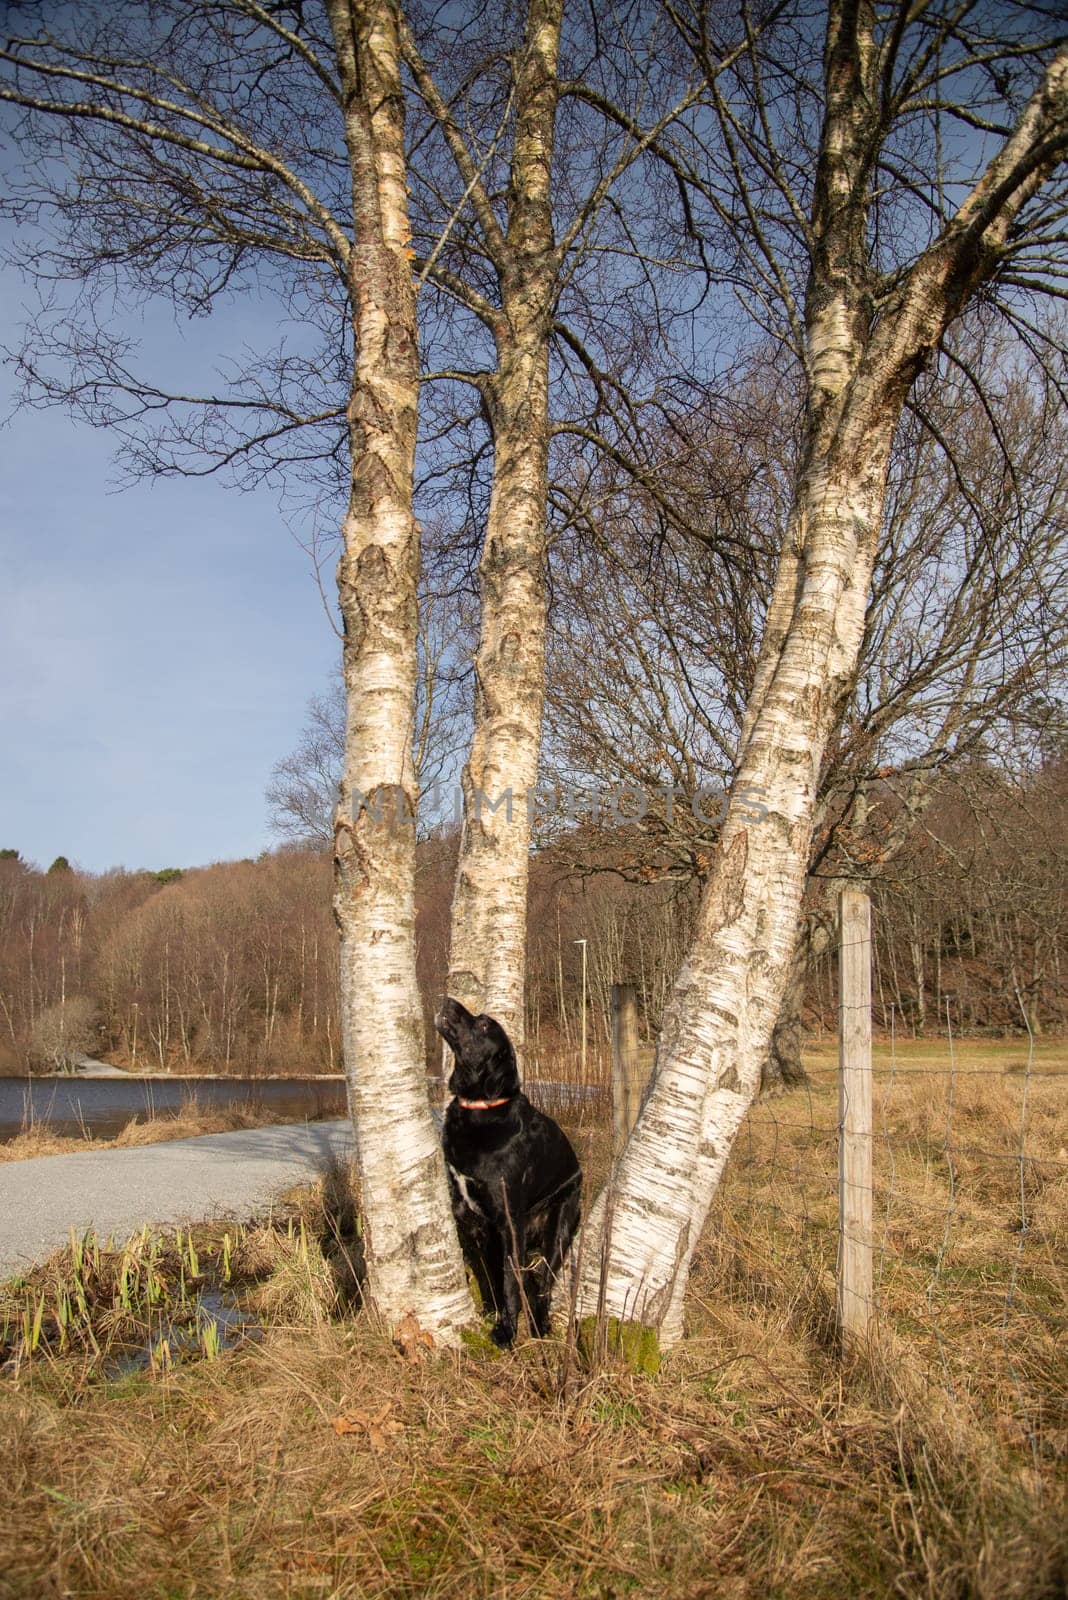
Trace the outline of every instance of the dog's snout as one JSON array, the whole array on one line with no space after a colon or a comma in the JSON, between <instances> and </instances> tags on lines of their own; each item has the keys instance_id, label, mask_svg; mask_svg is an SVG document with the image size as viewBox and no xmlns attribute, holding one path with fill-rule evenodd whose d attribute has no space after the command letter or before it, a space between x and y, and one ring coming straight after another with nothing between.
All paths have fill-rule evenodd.
<instances>
[{"instance_id":1,"label":"dog's snout","mask_svg":"<svg viewBox=\"0 0 1068 1600\"><path fill-rule=\"evenodd\" d=\"M470 1022L471 1015L462 1004L452 996L444 995L441 999L435 1018L435 1024L439 1027L443 1024L447 1026L455 1027L465 1022Z\"/></svg>"}]
</instances>

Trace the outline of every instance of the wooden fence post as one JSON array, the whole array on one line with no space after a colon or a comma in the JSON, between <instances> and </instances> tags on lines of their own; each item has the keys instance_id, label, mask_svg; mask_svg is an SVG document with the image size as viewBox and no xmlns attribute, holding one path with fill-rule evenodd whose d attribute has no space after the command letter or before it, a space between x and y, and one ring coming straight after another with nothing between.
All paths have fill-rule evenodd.
<instances>
[{"instance_id":1,"label":"wooden fence post","mask_svg":"<svg viewBox=\"0 0 1068 1600\"><path fill-rule=\"evenodd\" d=\"M612 1047L612 1071L614 1146L616 1155L621 1151L637 1118L644 1086L644 1075L639 1044L636 988L633 984L620 983L611 985Z\"/></svg>"},{"instance_id":2,"label":"wooden fence post","mask_svg":"<svg viewBox=\"0 0 1068 1600\"><path fill-rule=\"evenodd\" d=\"M845 889L839 895L840 1054L839 1059L839 1219L838 1314L843 1337L847 1340L866 1341L869 1335L872 1305L872 1106L871 1031L871 911L869 895L861 890Z\"/></svg>"}]
</instances>

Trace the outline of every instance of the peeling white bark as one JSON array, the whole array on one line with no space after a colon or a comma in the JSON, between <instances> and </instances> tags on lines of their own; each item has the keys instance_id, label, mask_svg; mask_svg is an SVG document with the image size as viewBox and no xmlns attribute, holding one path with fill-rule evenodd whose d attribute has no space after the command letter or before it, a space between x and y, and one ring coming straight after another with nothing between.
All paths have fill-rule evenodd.
<instances>
[{"instance_id":1,"label":"peeling white bark","mask_svg":"<svg viewBox=\"0 0 1068 1600\"><path fill-rule=\"evenodd\" d=\"M415 786L411 749L417 666L416 635L419 540L412 507L418 381L415 300L405 248L408 240L397 26L394 8L380 0L326 0L343 84L356 239L350 289L357 355L349 413L352 483L337 583L345 626L344 665L347 705L344 769L335 833L335 911L341 938L342 1033L350 1109L355 1122L370 1300L390 1325L410 1313L441 1342L452 1344L473 1313L451 1214L444 1165L427 1098L414 940Z\"/></svg>"},{"instance_id":2,"label":"peeling white bark","mask_svg":"<svg viewBox=\"0 0 1068 1600\"><path fill-rule=\"evenodd\" d=\"M452 915L448 990L472 1010L497 1016L521 1053L524 1035L527 896L532 803L536 785L544 701L545 625L545 540L548 444L548 361L545 347L509 353L495 381L494 420L495 454L491 503L481 565L482 630L475 665L474 727L470 755L463 774L465 812Z\"/></svg>"},{"instance_id":3,"label":"peeling white bark","mask_svg":"<svg viewBox=\"0 0 1068 1600\"><path fill-rule=\"evenodd\" d=\"M472 1010L497 1016L513 1040L521 1063L525 1028L526 925L530 842L544 703L546 589L545 578L549 432L548 351L557 267L552 225L551 180L562 0L530 0L522 62L516 85L516 129L511 166L508 225L498 262L502 315L495 331L498 364L487 394L494 445L493 485L480 571L482 622L475 668L474 725L470 756L463 773L464 819L452 912L448 990Z\"/></svg>"},{"instance_id":4,"label":"peeling white bark","mask_svg":"<svg viewBox=\"0 0 1068 1600\"><path fill-rule=\"evenodd\" d=\"M732 801L724 829L721 851L702 910L693 949L678 979L663 1023L653 1090L616 1173L605 1281L598 1283L599 1252L589 1247L580 1298L582 1314L593 1314L601 1294L609 1316L629 1316L658 1327L665 1344L681 1336L683 1295L693 1252L738 1128L759 1086L759 1073L789 969L804 884L820 763L828 729L822 703L829 690L827 669L836 627L849 631L839 608L880 508L887 449L876 449L867 483L829 484L817 474L808 482L808 540L803 581L792 627L785 639L735 780L736 792L760 790L769 815L760 823L747 825L741 805Z\"/></svg>"}]
</instances>

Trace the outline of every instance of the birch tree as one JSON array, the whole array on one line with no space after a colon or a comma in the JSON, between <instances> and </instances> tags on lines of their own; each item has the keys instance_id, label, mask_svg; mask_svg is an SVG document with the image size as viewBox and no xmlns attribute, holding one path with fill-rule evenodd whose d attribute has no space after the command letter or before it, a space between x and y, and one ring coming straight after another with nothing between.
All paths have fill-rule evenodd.
<instances>
[{"instance_id":1,"label":"birch tree","mask_svg":"<svg viewBox=\"0 0 1068 1600\"><path fill-rule=\"evenodd\" d=\"M422 1019L415 977L412 723L417 671L416 625L419 540L412 505L419 377L415 298L411 274L398 14L392 0L333 0L291 12L249 0L163 0L154 6L116 7L51 8L37 33L7 39L0 97L22 111L17 133L29 164L15 201L40 224L34 243L39 274L77 283L72 312L33 329L21 361L32 399L64 401L125 433L136 463L156 471L279 470L310 457L334 462L346 504L338 572L347 712L341 797L334 833L336 916L340 931L343 1042L366 1227L369 1294L388 1322L411 1313L447 1342L472 1315L424 1081ZM101 320L109 295L165 293L178 306L200 312L257 278L304 318L296 345L251 363L217 394L171 392L136 375L126 333L108 334ZM315 332L329 335L322 368L313 349Z\"/></svg>"},{"instance_id":2,"label":"birch tree","mask_svg":"<svg viewBox=\"0 0 1068 1600\"><path fill-rule=\"evenodd\" d=\"M656 208L643 162L677 116L696 99L704 72L686 60L661 9L640 0L593 28L582 10L557 0L528 0L515 47L486 52L486 23L435 11L423 19L413 6L403 52L424 116L414 177L413 210L419 276L439 296L439 361L432 359L428 378L473 389L492 447L492 477L479 544L480 637L474 663L473 735L463 774L464 818L452 917L448 989L470 1008L498 1016L521 1050L524 1035L528 868L543 720L551 446L564 421L551 415L550 392L566 410L577 369L587 411L599 378L598 351L622 323L632 344L646 298L647 269L633 238ZM581 90L591 60L610 87L614 117ZM453 459L441 472L456 482L459 428L453 424L448 397L440 426ZM439 245L435 219L445 215L452 223ZM725 49L709 70L718 71L731 53ZM567 138L558 138L563 113Z\"/></svg>"},{"instance_id":3,"label":"birch tree","mask_svg":"<svg viewBox=\"0 0 1068 1600\"><path fill-rule=\"evenodd\" d=\"M448 991L474 1011L497 1015L521 1050L525 1024L524 983L529 836L524 813L536 779L543 704L545 585L544 561L549 439L549 347L557 263L553 258L551 187L562 0L530 0L511 90L515 106L506 219L500 219L483 182L482 161L472 151L410 33L406 37L406 57L418 91L444 138L473 211L498 291L491 303L468 281L451 279L466 305L477 305L494 342L494 369L476 382L489 419L493 443L493 480L479 571L481 618L476 658L472 743L463 771L464 819L451 928ZM447 272L427 257L423 270Z\"/></svg>"},{"instance_id":4,"label":"birch tree","mask_svg":"<svg viewBox=\"0 0 1068 1600\"><path fill-rule=\"evenodd\" d=\"M349 265L356 359L348 417L353 476L338 581L343 620L347 716L344 766L335 835L335 910L341 934L342 1028L375 1299L388 1316L412 1311L425 1326L450 1334L472 1314L449 1207L443 1167L423 1081L422 1014L415 971L414 906L416 786L411 743L417 672L417 591L421 548L412 506L419 384L415 298L410 269L398 16L391 3L369 6L326 0L339 69L353 195L354 247Z\"/></svg>"},{"instance_id":5,"label":"birch tree","mask_svg":"<svg viewBox=\"0 0 1068 1600\"><path fill-rule=\"evenodd\" d=\"M773 85L767 58L753 52L742 88L750 117L715 82L711 96L738 202L739 237L757 277L756 312L777 294L797 340L807 390L805 439L740 742L734 786L691 948L664 1017L652 1092L616 1172L610 1214L602 1201L585 1249L579 1306L656 1327L665 1343L680 1337L690 1260L739 1125L752 1100L788 973L807 868L821 765L855 679L883 510L892 441L909 394L970 302L996 279L1020 296L1063 273L1064 190L1051 181L1068 151L1068 46L1041 36L1042 12L1026 16L1032 34L1001 41L968 31L970 7L948 10L834 2L828 9L822 64L820 139L808 209L797 204L803 165L779 147L771 97L789 83L797 105L808 39L802 25ZM979 129L993 149L968 184L939 163L946 122L956 112L957 124ZM768 226L768 193L786 201L782 236L806 263L804 295L797 299ZM767 818L754 827L740 796L762 790ZM700 55L701 31L694 19L678 16L679 27ZM1000 98L1000 116L986 110L987 90ZM722 192L707 182L704 194L714 209ZM875 202L892 182L894 206ZM1016 304L1016 320L1037 326Z\"/></svg>"}]
</instances>

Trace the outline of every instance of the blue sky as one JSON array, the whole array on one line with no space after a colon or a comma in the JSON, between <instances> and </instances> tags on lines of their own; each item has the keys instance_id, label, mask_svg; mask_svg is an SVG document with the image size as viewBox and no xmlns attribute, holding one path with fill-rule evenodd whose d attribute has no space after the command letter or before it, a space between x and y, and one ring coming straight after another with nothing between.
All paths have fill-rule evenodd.
<instances>
[{"instance_id":1,"label":"blue sky","mask_svg":"<svg viewBox=\"0 0 1068 1600\"><path fill-rule=\"evenodd\" d=\"M112 443L105 434L51 411L16 413L0 431L0 841L45 866L60 852L84 868L186 866L259 853L270 842L263 795L272 765L295 743L309 696L325 687L339 647L322 606L309 558L288 532L271 492L240 493L215 480L161 480L117 491ZM219 326L213 318L179 329L166 322L152 328L153 355L171 355L178 366L215 363ZM12 270L0 272L0 345L15 343L27 291ZM0 368L0 417L11 411L12 374ZM258 310L250 305L241 320L254 320Z\"/></svg>"}]
</instances>

